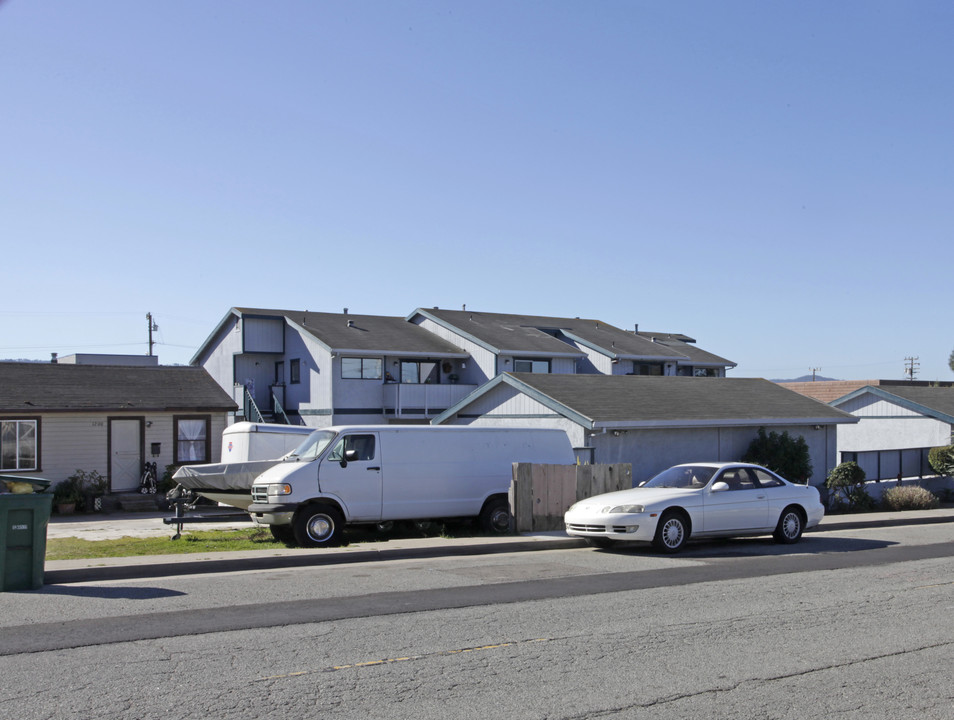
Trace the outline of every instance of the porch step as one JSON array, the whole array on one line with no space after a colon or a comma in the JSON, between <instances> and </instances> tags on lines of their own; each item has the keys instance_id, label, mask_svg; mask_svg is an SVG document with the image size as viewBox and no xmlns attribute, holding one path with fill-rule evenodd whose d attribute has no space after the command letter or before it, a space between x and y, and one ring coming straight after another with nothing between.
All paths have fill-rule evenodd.
<instances>
[{"instance_id":1,"label":"porch step","mask_svg":"<svg viewBox=\"0 0 954 720\"><path fill-rule=\"evenodd\" d=\"M127 512L154 512L158 510L157 495L147 495L136 493L126 493L114 496L122 511Z\"/></svg>"}]
</instances>

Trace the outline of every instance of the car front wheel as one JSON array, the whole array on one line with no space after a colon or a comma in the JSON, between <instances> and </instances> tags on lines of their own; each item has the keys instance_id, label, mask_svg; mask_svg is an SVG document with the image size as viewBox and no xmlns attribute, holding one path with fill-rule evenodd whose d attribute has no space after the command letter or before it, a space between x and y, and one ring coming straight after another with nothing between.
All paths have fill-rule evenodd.
<instances>
[{"instance_id":1,"label":"car front wheel","mask_svg":"<svg viewBox=\"0 0 954 720\"><path fill-rule=\"evenodd\" d=\"M801 537L804 526L804 520L801 511L795 507L788 507L782 512L775 530L773 536L776 542L784 544L792 544L798 542Z\"/></svg>"},{"instance_id":2,"label":"car front wheel","mask_svg":"<svg viewBox=\"0 0 954 720\"><path fill-rule=\"evenodd\" d=\"M689 527L685 516L678 512L666 512L659 520L653 542L655 547L667 553L676 553L683 549L688 539L689 533Z\"/></svg>"}]
</instances>

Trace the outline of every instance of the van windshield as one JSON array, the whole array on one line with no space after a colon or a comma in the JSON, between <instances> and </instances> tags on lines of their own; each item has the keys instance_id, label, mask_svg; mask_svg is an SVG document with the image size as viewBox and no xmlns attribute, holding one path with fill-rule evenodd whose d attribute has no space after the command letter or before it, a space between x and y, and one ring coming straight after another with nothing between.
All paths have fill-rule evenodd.
<instances>
[{"instance_id":1,"label":"van windshield","mask_svg":"<svg viewBox=\"0 0 954 720\"><path fill-rule=\"evenodd\" d=\"M285 462L309 461L315 459L330 443L337 434L331 431L318 430L310 434L305 441L300 444L295 450L285 457Z\"/></svg>"}]
</instances>

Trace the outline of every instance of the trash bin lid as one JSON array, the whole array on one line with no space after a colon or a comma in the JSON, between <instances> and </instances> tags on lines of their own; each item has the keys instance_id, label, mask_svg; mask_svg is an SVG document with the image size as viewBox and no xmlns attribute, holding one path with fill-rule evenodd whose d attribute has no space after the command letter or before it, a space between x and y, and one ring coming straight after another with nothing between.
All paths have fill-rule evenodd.
<instances>
[{"instance_id":1,"label":"trash bin lid","mask_svg":"<svg viewBox=\"0 0 954 720\"><path fill-rule=\"evenodd\" d=\"M0 474L0 481L15 483L26 483L32 485L34 492L44 492L48 490L52 484L51 480L35 477L28 477L6 474ZM0 490L5 489L0 486Z\"/></svg>"}]
</instances>

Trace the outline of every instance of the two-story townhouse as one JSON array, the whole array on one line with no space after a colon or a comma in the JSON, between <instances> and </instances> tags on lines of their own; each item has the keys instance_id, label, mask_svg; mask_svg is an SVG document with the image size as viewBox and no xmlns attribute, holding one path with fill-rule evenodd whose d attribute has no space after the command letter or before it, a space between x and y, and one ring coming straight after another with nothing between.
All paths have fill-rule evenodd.
<instances>
[{"instance_id":1,"label":"two-story townhouse","mask_svg":"<svg viewBox=\"0 0 954 720\"><path fill-rule=\"evenodd\" d=\"M240 408L235 418L264 419L318 427L348 423L425 422L447 409L477 387L465 381L470 355L459 347L400 317L329 313L232 307L191 360L191 364L204 367L219 384L232 394Z\"/></svg>"},{"instance_id":2,"label":"two-story townhouse","mask_svg":"<svg viewBox=\"0 0 954 720\"><path fill-rule=\"evenodd\" d=\"M734 367L735 363L695 347L695 340L687 336L668 333L647 333L623 330L600 320L419 308L408 316L407 320L468 351L473 359L473 367L468 370L467 381L482 384L504 372L521 372L563 374L643 375L675 376L679 375L724 377L727 368Z\"/></svg>"}]
</instances>

